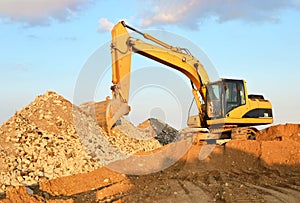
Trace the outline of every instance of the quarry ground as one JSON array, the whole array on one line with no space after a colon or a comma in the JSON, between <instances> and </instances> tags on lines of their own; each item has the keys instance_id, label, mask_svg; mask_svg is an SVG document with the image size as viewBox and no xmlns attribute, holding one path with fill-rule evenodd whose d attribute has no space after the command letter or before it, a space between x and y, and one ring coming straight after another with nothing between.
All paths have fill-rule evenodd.
<instances>
[{"instance_id":1,"label":"quarry ground","mask_svg":"<svg viewBox=\"0 0 300 203\"><path fill-rule=\"evenodd\" d=\"M92 159L96 158L89 155L89 151L84 149L79 141L81 137L76 130L72 116L62 111L72 112L72 104L54 93L46 93L17 113L0 127L0 168L1 172L0 181L0 203L13 202L298 202L300 198L300 126L296 124L289 124L273 126L261 131L258 135L256 140L232 140L223 145L216 145L194 140L185 153L171 166L146 175L128 175L113 170L110 164L114 164L121 156L110 149L103 154L108 153L112 156L106 157L100 153L95 157L100 158L100 164ZM143 156L172 148L185 139L159 148L157 141L150 139L146 142L138 142L130 147L133 142L131 138L124 142L109 140L116 146L126 148L127 152L133 155ZM162 160L158 160L157 165L163 165ZM79 114L87 120L84 114ZM40 156L33 156L38 152ZM118 136L123 137L119 131ZM167 157L163 161L168 162ZM144 168L148 167L146 162Z\"/></svg>"}]
</instances>

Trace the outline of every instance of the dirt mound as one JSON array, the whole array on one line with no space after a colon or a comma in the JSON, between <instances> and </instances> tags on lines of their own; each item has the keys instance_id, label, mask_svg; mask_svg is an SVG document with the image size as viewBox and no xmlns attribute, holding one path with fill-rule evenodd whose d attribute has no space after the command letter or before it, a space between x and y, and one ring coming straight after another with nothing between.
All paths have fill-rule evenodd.
<instances>
[{"instance_id":1,"label":"dirt mound","mask_svg":"<svg viewBox=\"0 0 300 203\"><path fill-rule=\"evenodd\" d=\"M158 141L151 137L139 137L138 130L130 123L124 119L112 130L114 136L109 136L105 132L90 115L87 114L81 109L54 92L48 91L43 95L39 96L31 103L18 112L0 127L0 192L5 191L7 186L11 186L30 185L38 183L40 179L44 178L49 179L92 171L102 166L121 159L125 159L132 154L141 151L149 151L161 147Z\"/></svg>"},{"instance_id":2,"label":"dirt mound","mask_svg":"<svg viewBox=\"0 0 300 203\"><path fill-rule=\"evenodd\" d=\"M272 126L261 131L260 131L256 137L257 140L262 141L273 141L275 140L279 141L284 140L292 140L300 142L300 125L298 124L284 124L286 125L281 124L280 125Z\"/></svg>"},{"instance_id":3,"label":"dirt mound","mask_svg":"<svg viewBox=\"0 0 300 203\"><path fill-rule=\"evenodd\" d=\"M121 150L126 152L132 154L142 151L149 151L154 150L161 147L161 146L158 141L153 138L156 136L155 132L151 131L148 129L143 129L137 128L131 123L125 119L124 118L120 118L116 125L112 128L112 132L114 136L112 142L114 142L116 147L117 145Z\"/></svg>"},{"instance_id":4,"label":"dirt mound","mask_svg":"<svg viewBox=\"0 0 300 203\"><path fill-rule=\"evenodd\" d=\"M166 123L158 119L154 118L150 118L148 119L137 126L138 128L145 129L149 130L151 133L152 131L155 136L153 137L158 140L161 145L166 145L173 142L177 141L179 136L179 131L172 127Z\"/></svg>"},{"instance_id":5,"label":"dirt mound","mask_svg":"<svg viewBox=\"0 0 300 203\"><path fill-rule=\"evenodd\" d=\"M88 114L90 119L90 121L82 120L80 116L75 116L76 125L79 136L83 144L87 149L90 153L93 158L98 161L104 165L106 165L117 160L127 159L132 154L143 151L143 152L148 151L154 150L161 147L161 146L157 140L152 137L156 136L154 131L150 131L147 129L141 129L137 128L131 123L125 119L121 117L114 126L111 130L111 136L101 129L98 124L94 115L86 111L86 105L81 109ZM93 123L93 129L86 128L87 125ZM97 131L97 127L101 132L101 137ZM90 104L88 108L91 108Z\"/></svg>"},{"instance_id":6,"label":"dirt mound","mask_svg":"<svg viewBox=\"0 0 300 203\"><path fill-rule=\"evenodd\" d=\"M141 151L149 151L161 147L158 141L152 138L154 134L149 137L144 137L145 131L134 127L131 123L123 119L112 130L114 136L108 136L95 121L92 116L88 115L81 109L54 92L48 91L43 95L39 96L31 103L18 112L0 127L0 192L5 191L8 186L35 185L42 179L54 179L60 177L83 173L95 170L101 166L118 160L127 158L129 155Z\"/></svg>"},{"instance_id":7,"label":"dirt mound","mask_svg":"<svg viewBox=\"0 0 300 203\"><path fill-rule=\"evenodd\" d=\"M22 185L29 185L37 183L42 178L50 179L68 175L91 171L100 166L97 162L94 161L81 144L75 129L72 115L73 105L62 97L50 91L45 94L37 97L34 101L19 111L11 118L1 126L0 130L1 148L1 155L0 159L3 164L1 164L0 184L1 189L5 190L6 186L11 185L15 186Z\"/></svg>"}]
</instances>

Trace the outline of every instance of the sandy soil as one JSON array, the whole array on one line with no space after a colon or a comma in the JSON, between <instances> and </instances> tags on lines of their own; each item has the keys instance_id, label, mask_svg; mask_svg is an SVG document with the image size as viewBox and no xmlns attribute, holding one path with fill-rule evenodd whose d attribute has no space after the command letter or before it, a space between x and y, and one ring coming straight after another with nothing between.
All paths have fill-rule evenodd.
<instances>
[{"instance_id":1,"label":"sandy soil","mask_svg":"<svg viewBox=\"0 0 300 203\"><path fill-rule=\"evenodd\" d=\"M104 167L89 173L80 174L51 180L40 181L38 185L29 187L9 188L5 198L1 202L19 202L48 201L89 202L246 202L298 202L300 195L300 143L296 142L291 145L292 148L288 148L286 143L275 141L232 141L223 146L216 146L211 154L203 160L199 160L200 149L201 150L208 146L202 144L192 145L189 151L176 164L165 170L157 173L141 176L127 176L110 170ZM284 155L280 159L280 153ZM296 148L299 152L294 152Z\"/></svg>"}]
</instances>

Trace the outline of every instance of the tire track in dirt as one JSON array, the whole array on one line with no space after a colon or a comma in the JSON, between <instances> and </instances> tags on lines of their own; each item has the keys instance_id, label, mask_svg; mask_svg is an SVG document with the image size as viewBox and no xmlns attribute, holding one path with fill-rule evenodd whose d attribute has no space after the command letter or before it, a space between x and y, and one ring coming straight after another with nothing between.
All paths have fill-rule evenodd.
<instances>
[{"instance_id":1,"label":"tire track in dirt","mask_svg":"<svg viewBox=\"0 0 300 203\"><path fill-rule=\"evenodd\" d=\"M262 186L254 185L249 183L245 183L248 187L257 189L258 190L263 194L262 198L268 202L288 202L295 203L299 201L300 197L300 191L298 190L284 188L276 186Z\"/></svg>"}]
</instances>

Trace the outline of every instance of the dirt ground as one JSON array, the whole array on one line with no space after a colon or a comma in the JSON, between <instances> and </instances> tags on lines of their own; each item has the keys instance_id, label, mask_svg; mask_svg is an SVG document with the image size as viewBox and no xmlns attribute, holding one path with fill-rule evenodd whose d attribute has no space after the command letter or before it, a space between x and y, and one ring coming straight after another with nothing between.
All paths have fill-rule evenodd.
<instances>
[{"instance_id":1,"label":"dirt ground","mask_svg":"<svg viewBox=\"0 0 300 203\"><path fill-rule=\"evenodd\" d=\"M192 145L188 152L175 164L167 169L156 173L142 176L127 176L110 170L104 167L88 173L81 174L50 180L41 181L38 185L27 187L11 188L7 191L6 198L0 201L1 202L298 202L300 198L300 143L296 142L289 143L285 143L281 141L230 141L224 146L215 146L212 153L203 160L199 160L199 154L200 150L207 146L202 143Z\"/></svg>"},{"instance_id":2,"label":"dirt ground","mask_svg":"<svg viewBox=\"0 0 300 203\"><path fill-rule=\"evenodd\" d=\"M126 175L112 170L109 164L102 167L89 168L86 172L82 169L71 171L69 176L62 172L57 174L63 176L51 178L47 176L31 176L39 178L32 184L26 184L20 181L16 186L3 183L5 192L0 193L0 203L17 202L47 202L51 203L60 202L160 202L300 202L300 124L286 124L271 127L260 132L255 140L232 140L223 145L208 144L204 142L195 141L192 145L188 145L187 152L171 166L157 172L144 175ZM5 124L6 128L2 127L1 142L5 142L7 135L14 137L15 126ZM9 155L8 147L0 150L2 154L1 167L1 172L11 169L5 165L9 162L4 157ZM175 143L171 143L153 151L147 151L136 153L140 156L144 156L174 147ZM39 128L39 133L43 125L43 135L49 132L43 119L36 119L43 124L34 123ZM164 160L157 160L157 165L164 164L162 161L168 162L170 158L166 156ZM86 155L77 155L72 158L73 161L77 157L85 157ZM65 117L66 126L72 127ZM124 168L128 167L123 162L119 162ZM5 174L11 174L18 169L13 168L13 171ZM76 170L75 162L70 162ZM184 144L185 140L175 142ZM69 139L66 132L64 139ZM60 149L65 150L63 144ZM56 157L61 156L58 151ZM110 164L119 164L114 161ZM70 141L77 143L76 139ZM147 163L142 167L147 168ZM26 125L22 122L22 128ZM73 131L72 137L76 137ZM21 133L26 134L27 130ZM55 135L61 133L57 131Z\"/></svg>"}]
</instances>

